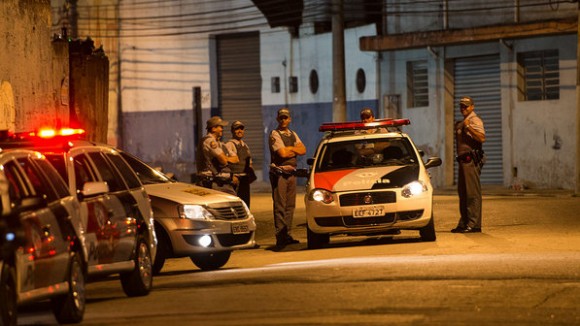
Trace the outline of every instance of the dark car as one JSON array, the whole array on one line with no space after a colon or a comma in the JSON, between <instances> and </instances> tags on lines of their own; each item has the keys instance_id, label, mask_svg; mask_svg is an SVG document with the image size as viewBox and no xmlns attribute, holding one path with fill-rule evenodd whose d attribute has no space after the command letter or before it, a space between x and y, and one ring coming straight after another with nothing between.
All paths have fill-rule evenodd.
<instances>
[{"instance_id":1,"label":"dark car","mask_svg":"<svg viewBox=\"0 0 580 326\"><path fill-rule=\"evenodd\" d=\"M87 265L84 259L83 243L78 232L81 208L76 196L72 195L62 178L41 153L18 149L6 150L0 140L0 318L0 325L17 325L17 309L18 305L49 299L56 319L60 323L77 323L82 321L85 308L85 285Z\"/></svg>"}]
</instances>

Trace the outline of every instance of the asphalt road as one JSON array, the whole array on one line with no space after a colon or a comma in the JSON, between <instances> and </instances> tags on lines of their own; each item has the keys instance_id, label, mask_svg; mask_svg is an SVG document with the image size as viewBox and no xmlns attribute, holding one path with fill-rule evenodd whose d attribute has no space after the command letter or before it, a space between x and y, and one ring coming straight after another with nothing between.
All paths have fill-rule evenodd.
<instances>
[{"instance_id":1,"label":"asphalt road","mask_svg":"<svg viewBox=\"0 0 580 326\"><path fill-rule=\"evenodd\" d=\"M453 195L437 195L433 201L438 241L425 243L419 241L417 232L405 231L400 235L379 238L345 237L332 238L330 247L319 250L306 250L304 208L301 198L297 201L294 236L303 242L282 252L274 252L269 249L274 243L270 194L258 193L252 197L252 209L258 224L257 238L261 248L234 252L225 268L212 272L201 272L187 259L171 259L154 281L154 290L148 297L126 298L117 279L111 278L88 284L88 303L84 325L290 325L536 325L580 325L580 198L563 193L485 195L483 204L484 221L482 234L454 234L449 232L457 222L457 198ZM51 324L55 321L44 306L22 308L20 324L33 325Z\"/></svg>"}]
</instances>

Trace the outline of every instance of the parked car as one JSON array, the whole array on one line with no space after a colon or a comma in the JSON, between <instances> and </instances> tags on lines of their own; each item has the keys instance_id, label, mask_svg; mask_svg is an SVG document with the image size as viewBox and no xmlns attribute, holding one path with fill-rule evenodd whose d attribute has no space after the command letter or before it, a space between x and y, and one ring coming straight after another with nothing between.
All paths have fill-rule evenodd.
<instances>
[{"instance_id":1,"label":"parked car","mask_svg":"<svg viewBox=\"0 0 580 326\"><path fill-rule=\"evenodd\" d=\"M22 136L23 146L29 146L43 153L67 183L71 193L76 194L81 204L82 227L81 231L87 252L88 272L89 276L114 274L119 273L123 290L129 296L140 296L149 294L153 283L152 266L157 248L150 200L142 184L131 168L116 149L108 145L82 140L83 130L62 129L64 130L43 130Z\"/></svg>"},{"instance_id":2,"label":"parked car","mask_svg":"<svg viewBox=\"0 0 580 326\"><path fill-rule=\"evenodd\" d=\"M0 309L0 325L17 325L17 309L19 305L50 299L53 313L59 323L77 323L82 321L85 309L85 282L87 275L87 268L79 226L81 222L80 212L81 208L76 196L70 193L66 184L51 164L40 153L28 150L16 149L5 149L12 144L0 140Z\"/></svg>"},{"instance_id":3,"label":"parked car","mask_svg":"<svg viewBox=\"0 0 580 326\"><path fill-rule=\"evenodd\" d=\"M238 197L221 192L173 180L129 153L120 153L136 172L151 198L154 212L155 228L159 243L153 270L155 274L161 270L167 258L189 256L193 263L203 270L212 270L220 268L227 263L233 250L254 247L256 226L254 217L243 201Z\"/></svg>"},{"instance_id":4,"label":"parked car","mask_svg":"<svg viewBox=\"0 0 580 326\"><path fill-rule=\"evenodd\" d=\"M309 248L319 248L329 243L330 236L335 234L362 235L392 234L403 230L418 230L422 241L436 241L432 205L433 189L427 169L441 165L441 159L437 157L429 158L425 164L421 158L423 153L417 149L410 137L397 128L410 122L406 119L383 119L371 123L353 122L323 124L319 130L327 132L317 147L314 158L308 160L311 167L305 198L305 204L307 220L307 239Z\"/></svg>"}]
</instances>

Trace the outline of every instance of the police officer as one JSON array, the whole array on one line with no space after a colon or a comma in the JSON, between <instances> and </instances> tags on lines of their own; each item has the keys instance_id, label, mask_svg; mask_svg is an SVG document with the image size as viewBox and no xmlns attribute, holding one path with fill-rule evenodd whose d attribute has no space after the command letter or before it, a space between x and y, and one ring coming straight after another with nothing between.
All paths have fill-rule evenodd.
<instances>
[{"instance_id":1,"label":"police officer","mask_svg":"<svg viewBox=\"0 0 580 326\"><path fill-rule=\"evenodd\" d=\"M361 122L366 123L370 123L375 121L375 118L373 110L367 107L364 107L360 112L360 114ZM385 133L389 131L387 129L383 127L378 127L380 128L375 128L367 129L363 131L359 131L358 133L374 133L378 132L381 133Z\"/></svg>"},{"instance_id":2,"label":"police officer","mask_svg":"<svg viewBox=\"0 0 580 326\"><path fill-rule=\"evenodd\" d=\"M256 178L252 165L252 160L249 146L243 140L245 133L245 126L241 121L237 120L232 123L231 128L232 137L226 144L229 154L238 156L239 162L237 163L230 163L229 165L232 173L238 177L239 183L235 189L238 196L245 202L248 207L250 207L250 185Z\"/></svg>"},{"instance_id":3,"label":"police officer","mask_svg":"<svg viewBox=\"0 0 580 326\"><path fill-rule=\"evenodd\" d=\"M290 109L286 108L280 108L277 113L277 117L278 127L270 132L269 143L271 158L270 172L269 174L272 190L274 222L276 237L276 250L280 250L289 244L299 243L299 241L294 239L291 235L291 231L296 198L296 177L294 174L297 164L297 156L306 154L306 148L296 133L288 128L291 121Z\"/></svg>"},{"instance_id":4,"label":"police officer","mask_svg":"<svg viewBox=\"0 0 580 326\"><path fill-rule=\"evenodd\" d=\"M229 164L234 164L239 162L238 156L233 155L229 155L223 143L220 141L223 134L223 128L229 123L224 121L218 116L214 116L207 120L206 127L207 135L202 138L197 149L197 174L202 186L236 195L234 187L237 183L237 179L230 170Z\"/></svg>"},{"instance_id":5,"label":"police officer","mask_svg":"<svg viewBox=\"0 0 580 326\"><path fill-rule=\"evenodd\" d=\"M484 159L482 145L485 141L485 132L483 122L479 116L474 111L475 108L473 99L469 97L462 97L459 104L464 120L456 122L455 128L457 159L459 165L458 172L458 191L460 207L460 219L456 228L452 229L451 232L456 233L468 233L481 232L482 212L482 197L480 179L481 169Z\"/></svg>"}]
</instances>

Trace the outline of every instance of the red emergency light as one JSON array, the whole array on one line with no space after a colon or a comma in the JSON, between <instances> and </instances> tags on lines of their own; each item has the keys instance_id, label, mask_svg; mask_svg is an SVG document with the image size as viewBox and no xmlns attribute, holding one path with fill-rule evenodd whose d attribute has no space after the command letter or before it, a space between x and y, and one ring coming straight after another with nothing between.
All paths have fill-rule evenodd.
<instances>
[{"instance_id":1,"label":"red emergency light","mask_svg":"<svg viewBox=\"0 0 580 326\"><path fill-rule=\"evenodd\" d=\"M384 127L397 127L410 124L410 119L394 119L388 118L386 119L378 119L372 122L367 123L358 121L324 123L319 127L319 131L323 132L330 131L338 131L359 130L363 130Z\"/></svg>"},{"instance_id":2,"label":"red emergency light","mask_svg":"<svg viewBox=\"0 0 580 326\"><path fill-rule=\"evenodd\" d=\"M80 129L67 128L57 129L44 128L34 132L29 132L29 136L33 137L46 138L44 139L58 137L80 136L84 134L86 130Z\"/></svg>"}]
</instances>

